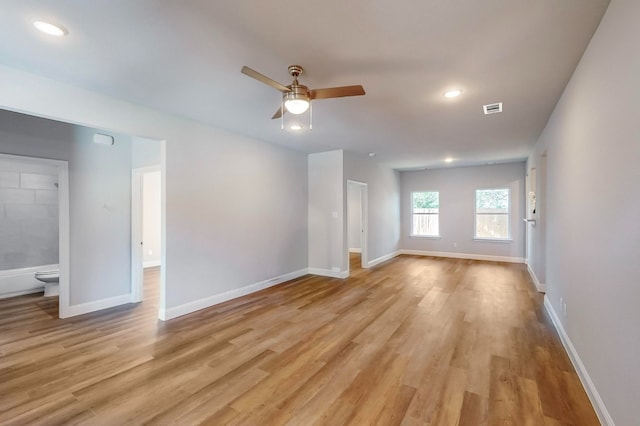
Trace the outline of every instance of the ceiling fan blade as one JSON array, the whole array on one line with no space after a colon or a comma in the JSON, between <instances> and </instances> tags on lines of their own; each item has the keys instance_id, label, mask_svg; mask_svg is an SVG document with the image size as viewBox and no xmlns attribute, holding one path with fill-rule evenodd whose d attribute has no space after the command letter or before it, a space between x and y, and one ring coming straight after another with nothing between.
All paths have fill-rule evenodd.
<instances>
[{"instance_id":1,"label":"ceiling fan blade","mask_svg":"<svg viewBox=\"0 0 640 426\"><path fill-rule=\"evenodd\" d=\"M285 93L291 90L285 86L258 72L244 65L241 70L242 73L257 80L274 88L280 91Z\"/></svg>"},{"instance_id":2,"label":"ceiling fan blade","mask_svg":"<svg viewBox=\"0 0 640 426\"><path fill-rule=\"evenodd\" d=\"M287 112L286 108L279 107L275 114L273 115L272 119L277 119L282 117L283 113L285 113Z\"/></svg>"},{"instance_id":3,"label":"ceiling fan blade","mask_svg":"<svg viewBox=\"0 0 640 426\"><path fill-rule=\"evenodd\" d=\"M356 85L352 86L347 86L330 88L320 89L316 89L309 91L310 99L322 99L343 97L365 95L365 89L360 85Z\"/></svg>"}]
</instances>

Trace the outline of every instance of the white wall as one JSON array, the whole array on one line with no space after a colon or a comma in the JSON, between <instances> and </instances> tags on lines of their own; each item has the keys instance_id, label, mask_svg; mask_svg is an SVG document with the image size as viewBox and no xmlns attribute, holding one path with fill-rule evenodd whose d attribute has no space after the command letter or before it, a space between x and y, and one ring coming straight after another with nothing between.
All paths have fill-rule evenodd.
<instances>
[{"instance_id":1,"label":"white wall","mask_svg":"<svg viewBox=\"0 0 640 426\"><path fill-rule=\"evenodd\" d=\"M359 252L361 249L362 216L361 203L361 185L349 183L347 187L348 199L348 247L350 251Z\"/></svg>"},{"instance_id":2,"label":"white wall","mask_svg":"<svg viewBox=\"0 0 640 426\"><path fill-rule=\"evenodd\" d=\"M0 108L26 112L70 122L164 141L163 166L163 216L165 236L163 269L167 309L177 308L171 312L183 313L220 300L213 296L223 295L251 284L305 269L307 265L307 161L303 154L210 127L4 66L0 66ZM56 159L57 149L50 146L43 155ZM103 264L92 266L94 274L101 272ZM71 260L80 263L86 254L80 254ZM127 257L118 267L131 263ZM123 282L130 284L129 276Z\"/></svg>"},{"instance_id":3,"label":"white wall","mask_svg":"<svg viewBox=\"0 0 640 426\"><path fill-rule=\"evenodd\" d=\"M398 172L378 163L376 159L368 156L368 154L360 154L346 151L344 155L344 172L345 180L344 185L346 189L346 180L358 181L367 184L368 198L368 262L378 262L396 254L399 248L400 230L400 180ZM348 242L344 241L344 247L348 250Z\"/></svg>"},{"instance_id":4,"label":"white wall","mask_svg":"<svg viewBox=\"0 0 640 426\"><path fill-rule=\"evenodd\" d=\"M144 267L159 266L161 263L161 174L159 170L152 172L143 173L143 198L142 202L143 206L143 263Z\"/></svg>"},{"instance_id":5,"label":"white wall","mask_svg":"<svg viewBox=\"0 0 640 426\"><path fill-rule=\"evenodd\" d=\"M406 172L401 172L402 210L402 230L401 249L430 252L493 257L513 261L522 261L525 254L524 224L522 220L525 216L525 200L524 195L525 163L503 164L472 167L448 168ZM488 188L509 188L511 198L510 227L512 242L493 242L474 240L475 218L475 190ZM440 208L439 213L440 238L411 237L411 194L415 191L439 191Z\"/></svg>"},{"instance_id":6,"label":"white wall","mask_svg":"<svg viewBox=\"0 0 640 426\"><path fill-rule=\"evenodd\" d=\"M69 160L70 226L70 304L74 305L122 295L130 292L130 252L131 146L129 137L114 133L115 145L111 147L92 143L94 130L0 110L0 152L18 155Z\"/></svg>"},{"instance_id":7,"label":"white wall","mask_svg":"<svg viewBox=\"0 0 640 426\"><path fill-rule=\"evenodd\" d=\"M160 167L161 161L161 141L142 137L132 136L132 167L135 168L150 167L155 166Z\"/></svg>"},{"instance_id":8,"label":"white wall","mask_svg":"<svg viewBox=\"0 0 640 426\"><path fill-rule=\"evenodd\" d=\"M166 183L167 205L167 300L170 307L226 292L307 268L307 155L257 141L223 134L208 134L205 139L187 139L182 143L167 143L167 178Z\"/></svg>"},{"instance_id":9,"label":"white wall","mask_svg":"<svg viewBox=\"0 0 640 426\"><path fill-rule=\"evenodd\" d=\"M613 0L530 157L530 166L535 166L542 153L547 152L548 185L547 196L547 260L546 275L547 297L583 364L613 421L620 426L638 424L638 396L640 392L640 364L637 359L640 348L640 261L640 238L638 185L640 181L640 58L638 54L640 3L636 0ZM560 301L561 296L567 305L565 318Z\"/></svg>"},{"instance_id":10,"label":"white wall","mask_svg":"<svg viewBox=\"0 0 640 426\"><path fill-rule=\"evenodd\" d=\"M311 273L332 276L344 276L347 266L344 260L343 255L345 205L344 201L345 187L346 183L343 183L343 150L311 154L308 157L308 240L309 244L308 257L308 265Z\"/></svg>"}]
</instances>

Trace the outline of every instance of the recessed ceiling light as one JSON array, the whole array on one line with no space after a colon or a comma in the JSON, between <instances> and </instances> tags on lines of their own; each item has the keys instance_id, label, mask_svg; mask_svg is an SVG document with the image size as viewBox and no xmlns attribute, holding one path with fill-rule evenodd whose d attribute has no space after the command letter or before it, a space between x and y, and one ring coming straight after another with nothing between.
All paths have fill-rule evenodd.
<instances>
[{"instance_id":1,"label":"recessed ceiling light","mask_svg":"<svg viewBox=\"0 0 640 426\"><path fill-rule=\"evenodd\" d=\"M459 96L462 94L462 90L458 89L454 89L446 92L442 95L447 98L454 98Z\"/></svg>"},{"instance_id":2,"label":"recessed ceiling light","mask_svg":"<svg viewBox=\"0 0 640 426\"><path fill-rule=\"evenodd\" d=\"M302 129L302 126L298 124L292 124L290 127L291 130L293 130L297 131Z\"/></svg>"},{"instance_id":3,"label":"recessed ceiling light","mask_svg":"<svg viewBox=\"0 0 640 426\"><path fill-rule=\"evenodd\" d=\"M450 157L446 157L444 161L447 163L450 163L454 161L454 159Z\"/></svg>"},{"instance_id":4,"label":"recessed ceiling light","mask_svg":"<svg viewBox=\"0 0 640 426\"><path fill-rule=\"evenodd\" d=\"M59 37L64 36L68 34L68 30L60 25L40 20L34 20L33 23L34 27L40 31L46 34Z\"/></svg>"},{"instance_id":5,"label":"recessed ceiling light","mask_svg":"<svg viewBox=\"0 0 640 426\"><path fill-rule=\"evenodd\" d=\"M369 155L369 157L375 157L376 155L376 153L375 152L371 152L367 155Z\"/></svg>"}]
</instances>

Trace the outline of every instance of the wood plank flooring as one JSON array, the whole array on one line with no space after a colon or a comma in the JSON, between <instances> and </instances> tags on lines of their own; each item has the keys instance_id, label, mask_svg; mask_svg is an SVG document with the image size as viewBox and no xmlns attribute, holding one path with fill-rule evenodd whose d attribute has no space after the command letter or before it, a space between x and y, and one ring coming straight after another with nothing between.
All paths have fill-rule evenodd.
<instances>
[{"instance_id":1,"label":"wood plank flooring","mask_svg":"<svg viewBox=\"0 0 640 426\"><path fill-rule=\"evenodd\" d=\"M523 265L425 257L401 256L373 269L361 270L354 256L351 279L343 280L308 276L164 323L157 320L158 269L145 272L145 302L64 320L57 319L57 300L36 295L0 300L0 424L76 424L99 425L143 424L280 425L567 425L586 426L599 424L583 388L542 307L542 296L535 292Z\"/></svg>"}]
</instances>

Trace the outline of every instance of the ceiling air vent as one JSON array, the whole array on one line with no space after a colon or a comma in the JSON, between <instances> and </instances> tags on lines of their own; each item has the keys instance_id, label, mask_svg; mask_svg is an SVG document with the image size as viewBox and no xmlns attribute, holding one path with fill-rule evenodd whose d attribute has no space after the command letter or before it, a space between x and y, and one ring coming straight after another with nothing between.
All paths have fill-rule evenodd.
<instances>
[{"instance_id":1,"label":"ceiling air vent","mask_svg":"<svg viewBox=\"0 0 640 426\"><path fill-rule=\"evenodd\" d=\"M498 102L500 103L496 103L485 105L483 106L484 114L486 115L500 113L502 112L502 102Z\"/></svg>"}]
</instances>

